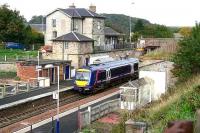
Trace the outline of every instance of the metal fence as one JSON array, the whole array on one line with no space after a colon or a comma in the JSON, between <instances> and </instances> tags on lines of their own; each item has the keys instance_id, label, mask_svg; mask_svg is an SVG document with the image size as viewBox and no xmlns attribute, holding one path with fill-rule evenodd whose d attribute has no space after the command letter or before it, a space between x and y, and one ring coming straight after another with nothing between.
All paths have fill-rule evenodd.
<instances>
[{"instance_id":1,"label":"metal fence","mask_svg":"<svg viewBox=\"0 0 200 133\"><path fill-rule=\"evenodd\" d=\"M79 123L80 129L88 125L92 122L98 119L107 114L117 110L118 108L119 110L120 104L120 99L116 99L116 100L109 101L101 104L94 107L88 107L88 110L79 113Z\"/></svg>"},{"instance_id":2,"label":"metal fence","mask_svg":"<svg viewBox=\"0 0 200 133\"><path fill-rule=\"evenodd\" d=\"M47 86L45 80L46 79L33 79L29 82L18 82L11 84L0 84L0 99L6 97L22 93L32 91L38 89L45 88Z\"/></svg>"},{"instance_id":3,"label":"metal fence","mask_svg":"<svg viewBox=\"0 0 200 133\"><path fill-rule=\"evenodd\" d=\"M112 51L122 49L133 49L134 48L134 44L125 43L121 43L119 44L106 44L99 46L94 46L94 50L95 52L102 51Z\"/></svg>"},{"instance_id":4,"label":"metal fence","mask_svg":"<svg viewBox=\"0 0 200 133\"><path fill-rule=\"evenodd\" d=\"M10 57L11 56L3 55L5 56L0 56L0 62L13 62L21 60L25 60L36 59L37 57L29 55L25 56L16 56L18 55L14 56Z\"/></svg>"}]
</instances>

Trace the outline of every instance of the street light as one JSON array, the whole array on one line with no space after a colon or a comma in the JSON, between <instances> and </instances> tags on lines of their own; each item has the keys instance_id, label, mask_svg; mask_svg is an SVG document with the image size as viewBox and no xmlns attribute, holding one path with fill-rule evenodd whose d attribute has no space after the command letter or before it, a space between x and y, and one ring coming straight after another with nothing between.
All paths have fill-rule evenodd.
<instances>
[{"instance_id":1,"label":"street light","mask_svg":"<svg viewBox=\"0 0 200 133\"><path fill-rule=\"evenodd\" d=\"M131 45L131 32L132 28L131 30L132 23L131 25L131 14L129 17L130 30L130 34L129 39ZM136 3L132 2L131 5L135 4Z\"/></svg>"}]
</instances>

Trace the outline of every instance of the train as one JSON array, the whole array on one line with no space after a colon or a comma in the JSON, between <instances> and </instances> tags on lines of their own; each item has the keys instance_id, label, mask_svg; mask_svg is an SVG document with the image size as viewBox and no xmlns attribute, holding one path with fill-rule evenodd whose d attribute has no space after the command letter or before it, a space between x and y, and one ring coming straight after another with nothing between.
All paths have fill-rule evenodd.
<instances>
[{"instance_id":1,"label":"train","mask_svg":"<svg viewBox=\"0 0 200 133\"><path fill-rule=\"evenodd\" d=\"M139 60L136 58L126 58L128 59L116 60L97 64L93 64L88 66L85 66L79 69L77 69L75 76L74 86L74 90L84 93L90 91L88 92L93 92L97 90L106 88L110 86L113 86L120 83L127 81L131 79L138 79L139 77Z\"/></svg>"}]
</instances>

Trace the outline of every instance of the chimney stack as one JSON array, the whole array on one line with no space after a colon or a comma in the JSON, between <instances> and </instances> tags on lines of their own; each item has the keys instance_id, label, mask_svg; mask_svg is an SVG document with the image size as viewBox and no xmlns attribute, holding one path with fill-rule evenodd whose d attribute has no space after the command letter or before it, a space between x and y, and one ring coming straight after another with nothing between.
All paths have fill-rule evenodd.
<instances>
[{"instance_id":1,"label":"chimney stack","mask_svg":"<svg viewBox=\"0 0 200 133\"><path fill-rule=\"evenodd\" d=\"M96 6L91 4L89 7L89 10L93 12L96 12Z\"/></svg>"},{"instance_id":2,"label":"chimney stack","mask_svg":"<svg viewBox=\"0 0 200 133\"><path fill-rule=\"evenodd\" d=\"M75 4L73 2L72 5L69 6L69 8L76 8Z\"/></svg>"}]
</instances>

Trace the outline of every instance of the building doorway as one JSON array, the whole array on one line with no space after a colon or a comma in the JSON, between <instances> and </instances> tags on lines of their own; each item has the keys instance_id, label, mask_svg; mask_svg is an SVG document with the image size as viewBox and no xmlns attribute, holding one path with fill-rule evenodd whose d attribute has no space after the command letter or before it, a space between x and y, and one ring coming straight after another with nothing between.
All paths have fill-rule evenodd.
<instances>
[{"instance_id":1,"label":"building doorway","mask_svg":"<svg viewBox=\"0 0 200 133\"><path fill-rule=\"evenodd\" d=\"M68 64L65 68L65 80L70 78L70 66Z\"/></svg>"}]
</instances>

